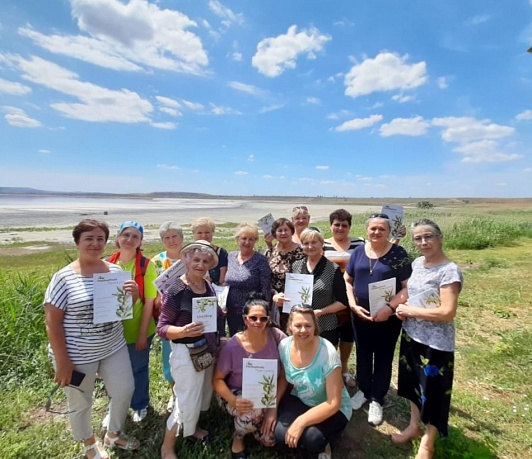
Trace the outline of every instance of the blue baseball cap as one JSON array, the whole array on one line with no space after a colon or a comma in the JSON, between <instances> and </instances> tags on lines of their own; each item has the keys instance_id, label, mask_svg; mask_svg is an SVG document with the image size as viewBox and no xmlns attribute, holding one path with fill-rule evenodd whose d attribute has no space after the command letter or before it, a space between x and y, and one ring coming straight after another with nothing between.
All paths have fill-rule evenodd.
<instances>
[{"instance_id":1,"label":"blue baseball cap","mask_svg":"<svg viewBox=\"0 0 532 459\"><path fill-rule=\"evenodd\" d=\"M143 237L143 226L139 223L135 221L126 221L122 223L121 223L118 229L118 235L120 235L124 229L131 227L135 228L140 232L142 237Z\"/></svg>"}]
</instances>

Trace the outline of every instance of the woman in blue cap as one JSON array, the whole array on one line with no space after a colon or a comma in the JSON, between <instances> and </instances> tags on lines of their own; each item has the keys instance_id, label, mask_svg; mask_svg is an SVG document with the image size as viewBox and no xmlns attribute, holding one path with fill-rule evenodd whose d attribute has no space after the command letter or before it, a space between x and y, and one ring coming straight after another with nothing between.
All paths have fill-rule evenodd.
<instances>
[{"instance_id":1,"label":"woman in blue cap","mask_svg":"<svg viewBox=\"0 0 532 459\"><path fill-rule=\"evenodd\" d=\"M109 257L108 261L121 266L123 270L130 271L138 287L138 291L133 297L133 317L123 321L124 334L126 341L134 377L135 388L131 402L131 407L133 411L133 421L139 423L146 417L149 403L149 356L151 344L155 331L155 322L153 318L153 305L157 292L153 282L158 275L154 263L142 255L141 248L143 236L143 226L135 221L126 221L119 226L116 243L119 250Z\"/></svg>"}]
</instances>

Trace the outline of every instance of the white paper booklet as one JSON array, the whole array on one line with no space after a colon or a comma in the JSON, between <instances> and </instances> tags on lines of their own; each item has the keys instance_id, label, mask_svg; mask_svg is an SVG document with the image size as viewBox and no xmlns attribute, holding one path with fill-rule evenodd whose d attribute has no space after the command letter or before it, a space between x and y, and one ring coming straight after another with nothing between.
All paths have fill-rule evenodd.
<instances>
[{"instance_id":1,"label":"white paper booklet","mask_svg":"<svg viewBox=\"0 0 532 459\"><path fill-rule=\"evenodd\" d=\"M226 304L228 292L230 287L228 286L219 286L213 283L211 284L216 294L217 300L218 300L218 304L222 310L226 311Z\"/></svg>"},{"instance_id":2,"label":"white paper booklet","mask_svg":"<svg viewBox=\"0 0 532 459\"><path fill-rule=\"evenodd\" d=\"M155 286L160 294L164 294L177 278L184 274L186 270L185 264L180 261L182 260L177 260L176 262L161 274L153 281Z\"/></svg>"},{"instance_id":3,"label":"white paper booklet","mask_svg":"<svg viewBox=\"0 0 532 459\"><path fill-rule=\"evenodd\" d=\"M264 408L269 408L276 407L277 383L278 359L261 359L243 358L243 365L242 388L242 398L249 400L253 403L253 409Z\"/></svg>"},{"instance_id":4,"label":"white paper booklet","mask_svg":"<svg viewBox=\"0 0 532 459\"><path fill-rule=\"evenodd\" d=\"M313 290L313 283L314 275L304 274L286 273L285 290L285 299L288 299L283 304L283 313L289 313L293 305L301 304L303 303L311 305L312 304Z\"/></svg>"},{"instance_id":5,"label":"white paper booklet","mask_svg":"<svg viewBox=\"0 0 532 459\"><path fill-rule=\"evenodd\" d=\"M129 271L100 273L93 275L93 324L118 321L133 318L133 307L132 296L123 290L123 285L126 280L131 280L131 273Z\"/></svg>"},{"instance_id":6,"label":"white paper booklet","mask_svg":"<svg viewBox=\"0 0 532 459\"><path fill-rule=\"evenodd\" d=\"M216 297L201 297L192 299L192 322L202 322L205 328L204 333L217 332L217 315L218 301Z\"/></svg>"},{"instance_id":7,"label":"white paper booklet","mask_svg":"<svg viewBox=\"0 0 532 459\"><path fill-rule=\"evenodd\" d=\"M441 301L439 293L436 289L431 288L418 294L408 298L407 303L408 305L427 309L433 309L438 307L441 305Z\"/></svg>"},{"instance_id":8,"label":"white paper booklet","mask_svg":"<svg viewBox=\"0 0 532 459\"><path fill-rule=\"evenodd\" d=\"M391 238L401 239L403 236L399 232L401 227L404 223L403 222L404 209L403 206L390 204L382 204L382 213L388 215L390 220L391 228Z\"/></svg>"},{"instance_id":9,"label":"white paper booklet","mask_svg":"<svg viewBox=\"0 0 532 459\"><path fill-rule=\"evenodd\" d=\"M396 277L368 284L369 294L370 313L373 318L381 308L386 307L386 303L396 294Z\"/></svg>"},{"instance_id":10,"label":"white paper booklet","mask_svg":"<svg viewBox=\"0 0 532 459\"><path fill-rule=\"evenodd\" d=\"M258 219L258 223L264 234L270 234L272 226L275 220L271 213L270 213Z\"/></svg>"}]
</instances>

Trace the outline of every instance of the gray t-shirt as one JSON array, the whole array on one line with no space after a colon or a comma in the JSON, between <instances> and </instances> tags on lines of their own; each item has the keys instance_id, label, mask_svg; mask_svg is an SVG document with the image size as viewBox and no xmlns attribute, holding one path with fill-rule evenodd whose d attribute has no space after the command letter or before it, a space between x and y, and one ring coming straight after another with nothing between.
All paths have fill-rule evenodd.
<instances>
[{"instance_id":1,"label":"gray t-shirt","mask_svg":"<svg viewBox=\"0 0 532 459\"><path fill-rule=\"evenodd\" d=\"M408 281L408 296L412 297L430 289L434 289L439 292L441 287L457 282L463 285L463 277L460 268L453 262L448 262L432 267L424 267L424 257L418 257L412 264L413 271L411 276ZM403 322L403 328L411 338L434 349L444 351L453 352L455 347L455 333L454 322L437 322L413 318L409 318Z\"/></svg>"}]
</instances>

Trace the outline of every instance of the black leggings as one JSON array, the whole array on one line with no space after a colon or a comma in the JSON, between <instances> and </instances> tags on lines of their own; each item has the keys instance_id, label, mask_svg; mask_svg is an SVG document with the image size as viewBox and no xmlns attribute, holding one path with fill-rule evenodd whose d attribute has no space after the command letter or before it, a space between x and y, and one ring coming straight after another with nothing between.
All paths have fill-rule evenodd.
<instances>
[{"instance_id":1,"label":"black leggings","mask_svg":"<svg viewBox=\"0 0 532 459\"><path fill-rule=\"evenodd\" d=\"M348 421L344 414L340 411L318 424L306 427L298 443L298 448L306 451L316 456L325 450L327 443L332 443L346 426ZM296 418L307 411L311 408L305 404L297 397L287 393L283 398L279 404L277 422L275 430L276 447L280 453L292 450L285 444L285 437L288 429Z\"/></svg>"}]
</instances>

